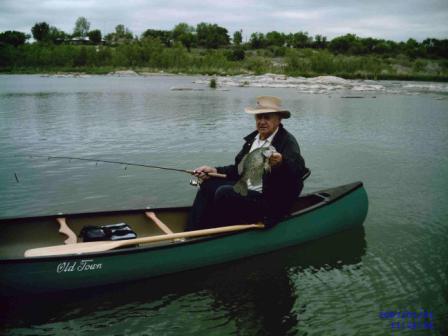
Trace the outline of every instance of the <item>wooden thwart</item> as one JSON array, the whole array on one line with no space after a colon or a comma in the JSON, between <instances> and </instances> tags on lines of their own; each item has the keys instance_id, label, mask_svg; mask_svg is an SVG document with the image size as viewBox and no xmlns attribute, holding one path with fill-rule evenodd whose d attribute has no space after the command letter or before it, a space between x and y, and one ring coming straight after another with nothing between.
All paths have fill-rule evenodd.
<instances>
[{"instance_id":1,"label":"wooden thwart","mask_svg":"<svg viewBox=\"0 0 448 336\"><path fill-rule=\"evenodd\" d=\"M46 247L30 249L25 252L25 257L56 256L61 255L90 253L107 251L121 247L132 245L150 243L181 238L189 238L213 235L223 233L253 229L260 229L264 228L264 224L249 224L245 225L236 225L200 230L154 236L118 241L103 241L79 243L66 245L61 245Z\"/></svg>"},{"instance_id":2,"label":"wooden thwart","mask_svg":"<svg viewBox=\"0 0 448 336\"><path fill-rule=\"evenodd\" d=\"M75 233L69 228L66 222L65 218L61 217L56 218L56 219L60 226L59 232L67 236L67 239L63 242L66 244L76 244L77 242L77 237Z\"/></svg>"},{"instance_id":3,"label":"wooden thwart","mask_svg":"<svg viewBox=\"0 0 448 336\"><path fill-rule=\"evenodd\" d=\"M174 232L164 223L156 216L154 212L145 212L145 215L150 219L166 234L173 234Z\"/></svg>"}]
</instances>

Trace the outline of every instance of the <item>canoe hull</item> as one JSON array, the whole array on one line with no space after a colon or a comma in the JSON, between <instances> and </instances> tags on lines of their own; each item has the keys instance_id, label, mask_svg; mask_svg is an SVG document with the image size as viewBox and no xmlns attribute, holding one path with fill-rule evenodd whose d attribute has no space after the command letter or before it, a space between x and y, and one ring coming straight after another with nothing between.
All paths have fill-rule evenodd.
<instances>
[{"instance_id":1,"label":"canoe hull","mask_svg":"<svg viewBox=\"0 0 448 336\"><path fill-rule=\"evenodd\" d=\"M341 197L322 206L289 217L271 229L242 232L153 247L143 248L130 248L102 253L80 255L4 260L0 260L0 295L12 295L29 292L34 293L65 290L124 282L153 277L226 262L269 252L302 243L362 225L367 214L368 206L367 196L364 187L360 184Z\"/></svg>"}]
</instances>

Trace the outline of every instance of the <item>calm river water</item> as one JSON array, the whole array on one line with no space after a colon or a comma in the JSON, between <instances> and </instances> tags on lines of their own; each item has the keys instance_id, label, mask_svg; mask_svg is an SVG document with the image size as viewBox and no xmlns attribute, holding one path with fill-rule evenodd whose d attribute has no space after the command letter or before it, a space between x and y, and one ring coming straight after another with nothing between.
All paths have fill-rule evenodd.
<instances>
[{"instance_id":1,"label":"calm river water","mask_svg":"<svg viewBox=\"0 0 448 336\"><path fill-rule=\"evenodd\" d=\"M279 95L294 116L283 124L299 141L303 155L313 173L306 183L305 192L360 180L364 182L370 201L369 213L362 230L350 231L292 248L231 263L135 283L77 292L1 300L0 333L11 335L216 335L439 335L448 333L448 85L433 83L336 81L331 79L288 85L248 79L243 88L229 82L219 90L208 89L203 77L173 76L108 76L74 77L3 76L0 80L0 217L7 217L117 209L186 205L192 202L196 189L188 185L189 176L181 173L114 165L26 157L31 154L92 157L189 169L202 164L218 165L229 163L242 145L242 137L254 129L254 120L242 111L260 95ZM385 312L423 312L427 313L427 319L386 318ZM172 90L173 86L195 90Z\"/></svg>"}]
</instances>

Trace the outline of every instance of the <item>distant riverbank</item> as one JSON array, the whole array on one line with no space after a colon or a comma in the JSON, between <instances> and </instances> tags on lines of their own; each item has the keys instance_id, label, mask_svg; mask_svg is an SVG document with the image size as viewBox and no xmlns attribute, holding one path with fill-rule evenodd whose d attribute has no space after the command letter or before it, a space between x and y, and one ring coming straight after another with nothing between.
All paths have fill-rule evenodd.
<instances>
[{"instance_id":1,"label":"distant riverbank","mask_svg":"<svg viewBox=\"0 0 448 336\"><path fill-rule=\"evenodd\" d=\"M399 80L434 81L448 82L448 61L444 59L413 58L402 54L394 56L364 55L350 55L334 54L326 50L302 49L286 49L281 52L274 53L269 49L245 50L243 59L235 60L232 49L207 50L203 49L193 49L189 51L182 47L151 49L129 49L137 46L120 46L116 48L92 46L31 46L11 50L14 54L9 55L9 61L0 66L0 73L18 74L110 74L119 71L133 71L139 74L157 73L174 74L231 76L236 75L260 75L269 73L289 76L310 78L320 76L334 76L346 79Z\"/></svg>"}]
</instances>

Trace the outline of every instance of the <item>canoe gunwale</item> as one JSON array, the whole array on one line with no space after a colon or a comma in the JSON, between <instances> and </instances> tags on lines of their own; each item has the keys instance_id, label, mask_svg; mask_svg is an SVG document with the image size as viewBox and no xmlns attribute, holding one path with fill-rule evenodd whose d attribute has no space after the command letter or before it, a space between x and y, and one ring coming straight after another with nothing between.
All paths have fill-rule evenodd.
<instances>
[{"instance_id":1,"label":"canoe gunwale","mask_svg":"<svg viewBox=\"0 0 448 336\"><path fill-rule=\"evenodd\" d=\"M171 249L181 246L200 243L235 235L247 234L248 232L237 231L210 236L194 238L182 242L170 243L151 244L135 247L130 247L106 251L89 253L33 257L26 258L24 257L16 258L0 259L0 264L22 263L53 262L59 260L68 261L81 258L88 256L93 258L98 257L113 256L126 254L127 255L138 253L146 253L152 250ZM282 222L301 216L307 213L315 211L342 199L363 186L363 182L355 182L349 184L301 195L300 197L317 196L322 198L322 201L294 212L284 217L278 225L282 225ZM116 210L86 213L62 214L66 218L73 218L91 215L99 216L104 215L134 214L138 214L150 210L146 208L144 209ZM23 221L29 219L53 219L61 216L61 214L54 215L34 216L18 218L1 218L0 223L5 222ZM150 209L151 211L185 211L192 207L188 206L180 206L178 207L171 207ZM328 197L318 194L324 194L331 190L337 190L344 189L332 197Z\"/></svg>"}]
</instances>

